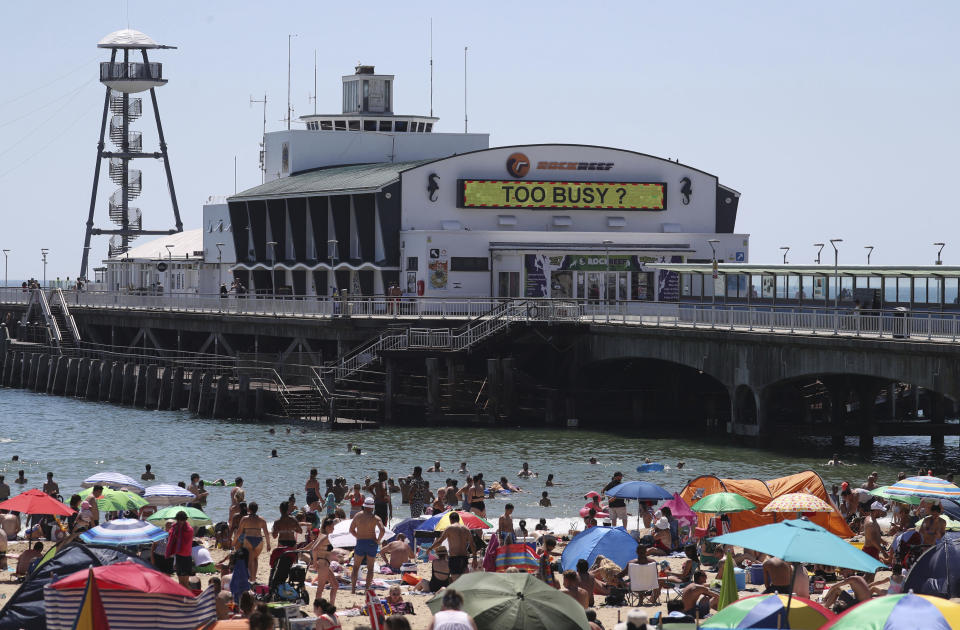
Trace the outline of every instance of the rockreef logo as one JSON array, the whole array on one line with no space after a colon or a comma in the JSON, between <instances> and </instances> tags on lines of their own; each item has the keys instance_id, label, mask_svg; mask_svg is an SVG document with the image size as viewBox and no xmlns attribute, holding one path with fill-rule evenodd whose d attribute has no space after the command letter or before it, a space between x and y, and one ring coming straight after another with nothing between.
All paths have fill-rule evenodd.
<instances>
[{"instance_id":1,"label":"rockreef logo","mask_svg":"<svg viewBox=\"0 0 960 630\"><path fill-rule=\"evenodd\" d=\"M514 177L520 178L524 177L529 173L530 167L530 162L526 155L518 152L512 154L507 158L506 167L508 173Z\"/></svg>"}]
</instances>

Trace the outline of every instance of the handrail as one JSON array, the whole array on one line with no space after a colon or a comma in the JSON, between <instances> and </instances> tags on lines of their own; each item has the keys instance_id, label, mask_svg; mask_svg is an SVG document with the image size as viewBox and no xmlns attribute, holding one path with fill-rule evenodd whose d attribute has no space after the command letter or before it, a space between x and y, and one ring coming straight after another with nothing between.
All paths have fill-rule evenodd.
<instances>
[{"instance_id":1,"label":"handrail","mask_svg":"<svg viewBox=\"0 0 960 630\"><path fill-rule=\"evenodd\" d=\"M53 290L53 294L58 301L63 313L65 322L66 322L73 339L76 343L81 340L78 328L74 319L70 311L63 293L62 289L57 288Z\"/></svg>"}]
</instances>

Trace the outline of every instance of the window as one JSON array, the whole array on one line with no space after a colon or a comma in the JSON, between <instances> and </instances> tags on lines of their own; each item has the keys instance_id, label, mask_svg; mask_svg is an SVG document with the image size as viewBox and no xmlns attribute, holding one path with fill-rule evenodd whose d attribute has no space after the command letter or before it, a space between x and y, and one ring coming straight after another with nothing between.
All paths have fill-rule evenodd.
<instances>
[{"instance_id":1,"label":"window","mask_svg":"<svg viewBox=\"0 0 960 630\"><path fill-rule=\"evenodd\" d=\"M418 122L420 123L417 123L417 132L424 132L425 126L426 125L422 122Z\"/></svg>"},{"instance_id":2,"label":"window","mask_svg":"<svg viewBox=\"0 0 960 630\"><path fill-rule=\"evenodd\" d=\"M407 265L406 267L407 271L418 271L418 257L407 257Z\"/></svg>"},{"instance_id":3,"label":"window","mask_svg":"<svg viewBox=\"0 0 960 630\"><path fill-rule=\"evenodd\" d=\"M428 133L432 132L432 127L433 123L426 123L425 131Z\"/></svg>"},{"instance_id":4,"label":"window","mask_svg":"<svg viewBox=\"0 0 960 630\"><path fill-rule=\"evenodd\" d=\"M373 120L365 120L363 123L363 127L364 131L377 131L377 121Z\"/></svg>"},{"instance_id":5,"label":"window","mask_svg":"<svg viewBox=\"0 0 960 630\"><path fill-rule=\"evenodd\" d=\"M384 132L391 132L391 121L387 120L380 120L379 123L379 131Z\"/></svg>"},{"instance_id":6,"label":"window","mask_svg":"<svg viewBox=\"0 0 960 630\"><path fill-rule=\"evenodd\" d=\"M520 272L499 272L498 277L498 297L519 297L520 293Z\"/></svg>"},{"instance_id":7,"label":"window","mask_svg":"<svg viewBox=\"0 0 960 630\"><path fill-rule=\"evenodd\" d=\"M916 277L913 283L914 287L913 294L914 292L913 303L925 303L928 301L927 296L927 278Z\"/></svg>"},{"instance_id":8,"label":"window","mask_svg":"<svg viewBox=\"0 0 960 630\"><path fill-rule=\"evenodd\" d=\"M348 120L348 126L349 130L354 131L359 131L361 128L361 120Z\"/></svg>"},{"instance_id":9,"label":"window","mask_svg":"<svg viewBox=\"0 0 960 630\"><path fill-rule=\"evenodd\" d=\"M341 120L337 120L334 124L336 130L346 130L346 121Z\"/></svg>"},{"instance_id":10,"label":"window","mask_svg":"<svg viewBox=\"0 0 960 630\"><path fill-rule=\"evenodd\" d=\"M450 262L450 271L476 272L485 272L489 270L487 257L451 257Z\"/></svg>"},{"instance_id":11,"label":"window","mask_svg":"<svg viewBox=\"0 0 960 630\"><path fill-rule=\"evenodd\" d=\"M394 126L394 131L399 132L407 132L407 125L408 125L407 121L395 121Z\"/></svg>"},{"instance_id":12,"label":"window","mask_svg":"<svg viewBox=\"0 0 960 630\"><path fill-rule=\"evenodd\" d=\"M332 130L333 126L331 121L320 121L319 126L320 126L320 130Z\"/></svg>"}]
</instances>

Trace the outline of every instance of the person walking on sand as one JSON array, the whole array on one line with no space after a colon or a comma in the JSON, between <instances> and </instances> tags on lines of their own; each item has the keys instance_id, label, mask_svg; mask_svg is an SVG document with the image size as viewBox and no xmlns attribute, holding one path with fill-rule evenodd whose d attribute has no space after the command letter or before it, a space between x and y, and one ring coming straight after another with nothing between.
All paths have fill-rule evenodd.
<instances>
[{"instance_id":1,"label":"person walking on sand","mask_svg":"<svg viewBox=\"0 0 960 630\"><path fill-rule=\"evenodd\" d=\"M385 532L385 528L379 517L374 515L374 499L369 497L364 502L362 511L352 520L349 531L356 539L354 562L351 578L351 593L356 593L356 584L361 562L365 561L367 569L365 589L369 590L373 579L374 565L379 548L379 544Z\"/></svg>"},{"instance_id":2,"label":"person walking on sand","mask_svg":"<svg viewBox=\"0 0 960 630\"><path fill-rule=\"evenodd\" d=\"M449 514L450 524L436 541L429 547L428 551L433 551L446 541L450 550L449 565L449 576L452 581L468 571L468 556L472 556L475 561L476 548L471 531L460 522L460 516L456 511Z\"/></svg>"},{"instance_id":3,"label":"person walking on sand","mask_svg":"<svg viewBox=\"0 0 960 630\"><path fill-rule=\"evenodd\" d=\"M411 518L418 518L424 513L426 505L428 502L429 492L427 483L422 477L422 467L416 466L413 470L412 474L408 479L409 494L410 514Z\"/></svg>"},{"instance_id":4,"label":"person walking on sand","mask_svg":"<svg viewBox=\"0 0 960 630\"><path fill-rule=\"evenodd\" d=\"M248 504L248 514L239 521L233 546L236 550L239 544L248 550L248 565L249 575L252 580L256 579L260 553L261 553L265 541L267 551L271 550L270 536L266 521L258 515L258 505L255 501Z\"/></svg>"}]
</instances>

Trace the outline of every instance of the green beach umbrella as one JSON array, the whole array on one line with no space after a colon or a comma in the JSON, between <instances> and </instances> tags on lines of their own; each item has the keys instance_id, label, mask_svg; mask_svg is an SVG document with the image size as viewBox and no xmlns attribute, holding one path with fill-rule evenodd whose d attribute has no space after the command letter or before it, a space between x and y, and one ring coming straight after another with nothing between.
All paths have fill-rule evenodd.
<instances>
[{"instance_id":1,"label":"green beach umbrella","mask_svg":"<svg viewBox=\"0 0 960 630\"><path fill-rule=\"evenodd\" d=\"M449 586L464 596L463 610L472 616L478 627L484 630L572 630L576 629L589 630L589 625L583 608L577 601L565 593L555 589L528 573L500 573L476 572L463 575ZM433 614L441 610L445 590L430 598L427 604Z\"/></svg>"},{"instance_id":2,"label":"green beach umbrella","mask_svg":"<svg viewBox=\"0 0 960 630\"><path fill-rule=\"evenodd\" d=\"M729 550L728 550L725 557L720 595L718 602L718 610L721 610L738 599L738 593L734 569L734 561Z\"/></svg>"},{"instance_id":3,"label":"green beach umbrella","mask_svg":"<svg viewBox=\"0 0 960 630\"><path fill-rule=\"evenodd\" d=\"M132 510L136 510L148 504L147 501L135 493L128 491L104 488L101 495L97 500L98 509L102 512L110 512ZM92 492L93 488L87 488L77 493L83 499L87 499Z\"/></svg>"},{"instance_id":4,"label":"green beach umbrella","mask_svg":"<svg viewBox=\"0 0 960 630\"><path fill-rule=\"evenodd\" d=\"M729 492L720 492L708 495L696 502L690 509L695 512L722 514L741 512L756 509L756 505L744 497L738 494Z\"/></svg>"},{"instance_id":5,"label":"green beach umbrella","mask_svg":"<svg viewBox=\"0 0 960 630\"><path fill-rule=\"evenodd\" d=\"M888 486L882 486L874 489L868 492L872 495L895 501L912 505L919 505L924 500L923 497L887 493Z\"/></svg>"},{"instance_id":6,"label":"green beach umbrella","mask_svg":"<svg viewBox=\"0 0 960 630\"><path fill-rule=\"evenodd\" d=\"M147 518L149 522L162 526L162 523L167 520L174 520L179 512L186 512L189 524L194 527L212 525L212 520L205 513L198 509L189 507L177 506L169 506L158 511Z\"/></svg>"}]
</instances>

